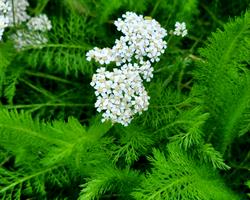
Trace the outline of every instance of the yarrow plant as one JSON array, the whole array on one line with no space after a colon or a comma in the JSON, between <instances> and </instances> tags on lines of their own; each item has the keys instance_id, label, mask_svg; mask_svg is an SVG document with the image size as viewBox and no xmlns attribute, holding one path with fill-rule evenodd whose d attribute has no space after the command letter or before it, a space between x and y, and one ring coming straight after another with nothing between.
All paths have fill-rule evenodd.
<instances>
[{"instance_id":1,"label":"yarrow plant","mask_svg":"<svg viewBox=\"0 0 250 200\"><path fill-rule=\"evenodd\" d=\"M248 44L250 40L250 11L245 9L249 0L236 1L226 6L227 1L223 0L215 6L208 1L188 0L175 0L173 4L168 1L133 0L95 0L0 0L0 28L2 36L0 43L0 200L44 199L53 200L95 200L99 199L170 200L246 200L250 195L249 165L250 161L249 147L250 119L250 72L249 68L250 48ZM220 16L219 22L214 16Z\"/></svg>"},{"instance_id":2,"label":"yarrow plant","mask_svg":"<svg viewBox=\"0 0 250 200\"><path fill-rule=\"evenodd\" d=\"M115 40L115 45L111 48L105 48L101 49L96 47L86 53L87 60L89 61L93 60L100 63L101 65L106 64L115 63L117 67L121 67L120 71L116 67L113 72L108 72L103 67L97 70L97 74L94 74L92 80L91 85L96 91L97 100L95 106L98 112L104 111L102 121L110 120L114 123L120 123L125 126L129 124L133 118L134 115L138 113L140 114L148 109L150 97L148 95L143 85L143 80L149 82L153 77L153 68L151 64L160 60L160 56L164 53L168 43L164 39L167 35L167 31L155 20L150 17L144 17L132 12L127 12L117 19L114 23L118 31L121 31L124 35L120 37L120 39ZM177 27L175 35L184 37L187 33L184 22Z\"/></svg>"},{"instance_id":3,"label":"yarrow plant","mask_svg":"<svg viewBox=\"0 0 250 200\"><path fill-rule=\"evenodd\" d=\"M29 4L27 0L0 0L0 40L2 40L2 36L5 28L9 27L13 27L14 25L21 24L26 22L26 28L17 30L10 38L14 41L16 49L19 50L29 46L36 46L47 43L48 40L46 36L47 31L51 30L52 26L50 21L45 14L40 14L39 16L33 17L29 16L27 12L27 8Z\"/></svg>"}]
</instances>

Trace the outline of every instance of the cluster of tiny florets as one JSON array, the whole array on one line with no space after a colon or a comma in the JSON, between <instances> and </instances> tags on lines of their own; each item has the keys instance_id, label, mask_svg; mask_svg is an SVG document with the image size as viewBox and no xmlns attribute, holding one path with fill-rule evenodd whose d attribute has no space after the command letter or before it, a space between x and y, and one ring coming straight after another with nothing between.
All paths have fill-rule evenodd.
<instances>
[{"instance_id":1,"label":"cluster of tiny florets","mask_svg":"<svg viewBox=\"0 0 250 200\"><path fill-rule=\"evenodd\" d=\"M32 31L38 31L45 32L51 30L52 27L51 22L48 18L47 15L43 14L40 15L36 17L31 18L28 22L27 25L28 29Z\"/></svg>"},{"instance_id":2,"label":"cluster of tiny florets","mask_svg":"<svg viewBox=\"0 0 250 200\"><path fill-rule=\"evenodd\" d=\"M97 70L96 74L93 75L91 86L94 87L97 98L95 105L98 112L103 112L102 117L103 117L102 121L110 120L114 123L120 123L126 126L131 122L135 114L139 113L139 114L148 109L150 97L148 95L143 84L143 80L149 82L153 77L153 67L150 65L154 62L158 62L160 55L164 52L167 47L167 43L163 40L167 33L156 20L149 18L145 18L132 12L126 12L121 18L117 19L114 23L118 31L121 31L124 35L117 39L113 47L100 49L101 48L96 47L87 52L86 56L88 61L94 60L98 62L102 65L114 62L120 69L116 68L111 72L107 71L102 67Z\"/></svg>"},{"instance_id":3,"label":"cluster of tiny florets","mask_svg":"<svg viewBox=\"0 0 250 200\"><path fill-rule=\"evenodd\" d=\"M46 15L44 14L38 15L40 16L30 18L30 19L27 23L27 27L28 29L23 30L19 30L14 34L11 37L13 40L15 44L15 48L19 50L21 50L27 47L31 46L35 46L39 47L40 45L45 44L49 41L48 40L46 36L46 32L50 30L51 30L52 26L50 21Z\"/></svg>"},{"instance_id":4,"label":"cluster of tiny florets","mask_svg":"<svg viewBox=\"0 0 250 200\"><path fill-rule=\"evenodd\" d=\"M97 98L95 105L98 112L103 112L102 117L103 117L102 121L110 120L114 123L120 123L126 126L131 122L135 114L139 113L139 114L148 109L150 97L148 95L143 85L143 81L149 82L153 77L153 70L152 63L160 61L160 57L165 51L167 44L164 39L167 35L167 31L155 20L149 17L144 17L132 12L127 12L117 19L114 23L118 31L120 31L124 34L120 38L115 40L115 45L111 48L102 48L95 47L86 53L87 60L89 61L93 60L102 64L100 65L114 63L121 69L116 68L111 72L107 71L104 67L99 68L92 78L91 86L94 87ZM187 32L185 25L186 24L180 23L176 25L176 30L171 34L185 36Z\"/></svg>"},{"instance_id":5,"label":"cluster of tiny florets","mask_svg":"<svg viewBox=\"0 0 250 200\"><path fill-rule=\"evenodd\" d=\"M104 67L99 68L96 74L94 74L92 79L91 86L96 90L95 95L97 96L97 100L95 106L98 112L103 111L102 117L103 117L102 121L110 120L113 122L121 123L122 125L127 126L131 121L134 115L137 113L141 114L143 111L147 110L149 103L149 97L143 85L143 82L139 74L133 66L127 66L125 65L120 69L115 68L112 72L107 71Z\"/></svg>"},{"instance_id":6,"label":"cluster of tiny florets","mask_svg":"<svg viewBox=\"0 0 250 200\"><path fill-rule=\"evenodd\" d=\"M20 24L24 22L28 22L26 23L27 29L19 29L9 37L14 41L16 49L20 50L28 46L37 46L42 44L47 43L48 40L46 36L47 31L51 30L52 26L50 21L45 14L40 14L39 16L33 17L29 16L26 10L29 4L27 0L0 0L0 41L2 37L5 27L12 27L13 25Z\"/></svg>"},{"instance_id":7,"label":"cluster of tiny florets","mask_svg":"<svg viewBox=\"0 0 250 200\"><path fill-rule=\"evenodd\" d=\"M27 47L34 46L40 47L39 46L47 43L48 41L47 37L44 35L38 32L31 31L25 30L19 30L15 33L11 35L11 39L13 40L15 44L15 48L18 50L21 50Z\"/></svg>"},{"instance_id":8,"label":"cluster of tiny florets","mask_svg":"<svg viewBox=\"0 0 250 200\"><path fill-rule=\"evenodd\" d=\"M106 48L102 49L98 48L91 49L86 55L88 60L93 59L101 64L108 64L111 62L115 62L118 67L127 62L131 62L134 58L136 60L143 61L158 62L160 55L164 52L167 47L166 43L163 39L167 34L166 30L160 26L160 25L156 20L147 18L145 19L141 14L139 16L132 12L128 12L114 22L114 23L118 30L125 34L115 41L115 45L111 48Z\"/></svg>"},{"instance_id":9,"label":"cluster of tiny florets","mask_svg":"<svg viewBox=\"0 0 250 200\"><path fill-rule=\"evenodd\" d=\"M13 0L13 3L12 0L8 0L11 5L11 10L8 15L9 16L10 24L11 25L17 24L21 24L22 22L26 22L30 17L27 13L27 9L29 5L29 2L26 0ZM14 10L14 11L12 10L13 8ZM13 15L14 13L14 17Z\"/></svg>"},{"instance_id":10,"label":"cluster of tiny florets","mask_svg":"<svg viewBox=\"0 0 250 200\"><path fill-rule=\"evenodd\" d=\"M27 21L30 17L27 13L27 8L29 5L28 1L26 0L0 0L0 16L3 16L6 18L4 19L1 17L1 21L0 23L3 24L3 19L6 23L7 20L7 26L4 27L4 28L8 27L8 26L12 26L15 24L20 24L23 22ZM3 28L2 26L0 27L1 29Z\"/></svg>"},{"instance_id":11,"label":"cluster of tiny florets","mask_svg":"<svg viewBox=\"0 0 250 200\"><path fill-rule=\"evenodd\" d=\"M117 30L122 32L126 36L122 36L119 40L116 41L115 49L118 50L118 57L120 53L122 60L124 54L127 61L126 54L133 54L136 59L141 61L145 59L154 62L159 62L159 57L165 50L167 46L166 42L162 39L167 35L167 31L163 28L160 25L156 20L147 17L143 18L143 16L132 12L128 12L124 14L123 13L122 17L115 21L114 23L117 28ZM124 50L123 46L125 48L125 52Z\"/></svg>"},{"instance_id":12,"label":"cluster of tiny florets","mask_svg":"<svg viewBox=\"0 0 250 200\"><path fill-rule=\"evenodd\" d=\"M175 29L173 33L174 35L179 36L185 37L187 35L187 31L185 22L179 23L181 22L176 22L175 25Z\"/></svg>"}]
</instances>

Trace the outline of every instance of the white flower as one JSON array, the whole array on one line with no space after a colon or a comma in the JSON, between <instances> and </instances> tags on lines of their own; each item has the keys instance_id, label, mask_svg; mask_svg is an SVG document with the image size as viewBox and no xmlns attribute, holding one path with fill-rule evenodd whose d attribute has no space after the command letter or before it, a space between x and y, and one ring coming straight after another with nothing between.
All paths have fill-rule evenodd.
<instances>
[{"instance_id":1,"label":"white flower","mask_svg":"<svg viewBox=\"0 0 250 200\"><path fill-rule=\"evenodd\" d=\"M175 29L173 33L175 35L185 37L187 35L187 31L185 22L179 23L181 22L176 22L175 27Z\"/></svg>"},{"instance_id":2,"label":"white flower","mask_svg":"<svg viewBox=\"0 0 250 200\"><path fill-rule=\"evenodd\" d=\"M103 117L102 121L110 120L114 123L120 123L126 126L130 123L134 115L138 113L142 113L142 111L147 110L149 103L149 97L142 83L142 80L138 72L131 66L129 67L122 67L120 71L120 69L114 69L113 72L106 71L105 68L99 68L92 78L91 86L96 90L97 102L96 100L95 106L98 112L103 111L102 117Z\"/></svg>"},{"instance_id":3,"label":"white flower","mask_svg":"<svg viewBox=\"0 0 250 200\"><path fill-rule=\"evenodd\" d=\"M47 15L43 14L40 14L40 15L36 17L32 17L27 23L28 29L34 31L40 31L45 32L51 30L52 27L51 22L48 18Z\"/></svg>"},{"instance_id":4,"label":"white flower","mask_svg":"<svg viewBox=\"0 0 250 200\"><path fill-rule=\"evenodd\" d=\"M136 59L141 60L148 59L152 62L157 61L159 57L165 50L167 48L166 43L163 39L167 34L166 30L161 27L157 21L153 19L145 18L141 15L139 16L132 12L127 12L121 17L124 19L118 19L115 23L117 29L121 31L125 36L120 38L120 43L126 48L121 48L121 51L115 51L123 56L120 57L124 57L126 61L131 58L131 56L125 57L123 55L133 55Z\"/></svg>"},{"instance_id":5,"label":"white flower","mask_svg":"<svg viewBox=\"0 0 250 200\"><path fill-rule=\"evenodd\" d=\"M12 38L15 44L15 48L18 50L21 50L27 47L39 47L39 45L46 44L48 41L47 37L43 34L38 32L34 32L25 30L18 30L15 34L11 35L11 40Z\"/></svg>"},{"instance_id":6,"label":"white flower","mask_svg":"<svg viewBox=\"0 0 250 200\"><path fill-rule=\"evenodd\" d=\"M159 56L164 52L167 47L166 43L163 39L167 34L166 30L160 26L160 25L156 20L152 19L144 19L142 15L139 16L132 12L126 12L122 17L117 19L114 23L118 31L120 31L125 35L120 37L120 39L115 41L115 45L111 48L107 48L101 49L96 47L88 52L87 52L86 56L89 61L93 59L101 64L108 64L111 62L115 62L117 66L127 62L131 62L133 58L140 61L147 60L151 62L159 62Z\"/></svg>"},{"instance_id":7,"label":"white flower","mask_svg":"<svg viewBox=\"0 0 250 200\"><path fill-rule=\"evenodd\" d=\"M19 24L28 20L30 17L27 13L27 8L29 5L28 1L26 0L13 0L13 3L14 11L12 11L12 4L12 0L8 0L10 5L11 5L11 11L7 13L10 21L10 24L13 25L14 23ZM14 12L14 17L13 15Z\"/></svg>"}]
</instances>

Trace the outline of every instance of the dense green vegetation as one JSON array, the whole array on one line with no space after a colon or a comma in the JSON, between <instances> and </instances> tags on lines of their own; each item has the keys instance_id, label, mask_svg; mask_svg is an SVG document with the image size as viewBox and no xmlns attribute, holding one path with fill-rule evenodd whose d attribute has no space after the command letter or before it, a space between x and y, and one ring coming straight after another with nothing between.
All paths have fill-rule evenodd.
<instances>
[{"instance_id":1,"label":"dense green vegetation","mask_svg":"<svg viewBox=\"0 0 250 200\"><path fill-rule=\"evenodd\" d=\"M186 0L95 0L30 0L29 14L33 16L45 13L52 22L52 30L48 32L49 42L45 44L27 47L21 51L17 51L8 35L20 27L9 28L0 42L0 199L7 200L29 199L68 200L114 199L177 200L246 200L250 195L250 67L250 25L249 0L214 0L210 1ZM184 38L167 37L168 46L160 61L154 65L154 79L145 85L151 99L148 111L136 116L128 127L107 122L101 123L101 117L94 107L96 99L93 89L90 85L91 79L99 64L93 61L87 62L85 53L96 46L101 48L113 45L115 39L121 35L112 23L126 11L131 11L154 18L168 31L172 30L176 21L185 21L189 34Z\"/></svg>"}]
</instances>

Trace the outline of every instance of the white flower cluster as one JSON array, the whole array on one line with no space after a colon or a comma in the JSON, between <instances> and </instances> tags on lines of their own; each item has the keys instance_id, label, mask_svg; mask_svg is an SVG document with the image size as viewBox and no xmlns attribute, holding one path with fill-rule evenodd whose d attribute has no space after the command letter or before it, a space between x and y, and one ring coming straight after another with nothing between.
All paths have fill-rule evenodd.
<instances>
[{"instance_id":1,"label":"white flower cluster","mask_svg":"<svg viewBox=\"0 0 250 200\"><path fill-rule=\"evenodd\" d=\"M179 23L181 22L176 22L175 27L175 29L173 33L174 35L179 36L185 37L187 35L187 31L185 22Z\"/></svg>"},{"instance_id":2,"label":"white flower cluster","mask_svg":"<svg viewBox=\"0 0 250 200\"><path fill-rule=\"evenodd\" d=\"M26 10L29 5L28 1L26 0L13 0L13 3L12 0L0 0L0 24L1 24L0 28L0 32L2 32L3 34L4 28L5 28L9 26L13 26L14 22L16 24L19 24L28 20L31 17L27 14ZM3 25L4 23L4 27Z\"/></svg>"},{"instance_id":3,"label":"white flower cluster","mask_svg":"<svg viewBox=\"0 0 250 200\"><path fill-rule=\"evenodd\" d=\"M19 50L26 48L24 47L34 46L38 46L44 44L46 44L48 41L46 34L47 31L51 30L52 26L50 21L46 15L44 14L38 15L40 16L30 18L30 19L27 23L28 30L19 30L14 34L11 37L15 43L15 48Z\"/></svg>"},{"instance_id":4,"label":"white flower cluster","mask_svg":"<svg viewBox=\"0 0 250 200\"><path fill-rule=\"evenodd\" d=\"M96 47L92 50L89 51L86 55L89 61L93 59L101 64L108 64L111 62L115 62L117 66L119 66L127 62L131 62L133 58L140 61L148 60L151 62L159 62L159 56L164 52L167 47L166 43L163 39L167 34L166 30L160 26L160 25L156 20L147 18L145 19L142 15L138 15L132 12L126 12L123 16L114 22L114 23L118 31L120 31L125 35L120 37L120 39L115 41L115 45L111 48L100 49Z\"/></svg>"},{"instance_id":5,"label":"white flower cluster","mask_svg":"<svg viewBox=\"0 0 250 200\"><path fill-rule=\"evenodd\" d=\"M139 114L148 109L150 97L148 95L143 85L143 80L149 82L153 77L153 68L151 64L160 60L160 55L163 54L168 44L164 41L164 37L167 36L167 32L156 20L131 12L127 12L117 19L114 23L117 28L117 30L122 32L123 36L116 40L114 46L111 48L102 48L95 47L86 53L86 59L89 61L93 60L100 63L101 65L113 62L118 66L120 66L120 69L116 68L111 72L107 71L104 67L99 68L92 78L91 86L94 87L97 98L95 105L98 112L103 112L102 117L103 117L102 121L110 120L114 123L120 123L126 126L131 122L135 114L139 113ZM172 34L184 37L187 33L186 27L185 23L181 23L177 22L175 26L176 28Z\"/></svg>"},{"instance_id":6,"label":"white flower cluster","mask_svg":"<svg viewBox=\"0 0 250 200\"><path fill-rule=\"evenodd\" d=\"M28 29L23 30L19 30L14 34L11 37L13 40L15 44L15 47L17 50L21 50L25 48L25 47L34 46L38 46L39 48L39 45L46 44L48 41L46 34L47 31L51 30L52 26L50 21L46 15L43 14L39 15L40 16L30 18L30 19L27 23L27 25Z\"/></svg>"},{"instance_id":7,"label":"white flower cluster","mask_svg":"<svg viewBox=\"0 0 250 200\"><path fill-rule=\"evenodd\" d=\"M15 44L15 48L18 50L21 50L25 48L25 47L34 46L38 46L44 44L46 44L48 41L47 37L44 35L38 32L31 31L25 30L18 30L16 33L11 35L11 39L13 40Z\"/></svg>"},{"instance_id":8,"label":"white flower cluster","mask_svg":"<svg viewBox=\"0 0 250 200\"><path fill-rule=\"evenodd\" d=\"M115 62L116 66L120 66L120 69L114 68L113 72L106 71L103 67L98 69L96 74L93 75L91 85L96 91L97 100L95 106L98 112L104 111L102 121L110 120L114 123L120 123L126 126L131 122L135 114L139 113L139 114L148 109L150 97L148 95L143 85L143 80L149 82L153 77L153 67L150 65L154 62L158 62L160 55L164 52L167 47L167 43L163 40L167 33L156 20L138 15L132 12L126 12L123 16L114 22L114 23L118 31L121 31L125 35L117 39L113 47L100 49L101 48L96 47L86 53L86 57L89 62L93 59L101 64L110 64L111 62Z\"/></svg>"},{"instance_id":9,"label":"white flower cluster","mask_svg":"<svg viewBox=\"0 0 250 200\"><path fill-rule=\"evenodd\" d=\"M9 4L11 5L11 9L10 12L8 14L10 22L10 26L11 25L15 24L13 23L20 24L23 22L26 22L30 17L27 13L27 8L29 5L28 1L26 0L13 0L13 6L12 4L12 0L8 0ZM12 9L12 8L14 8L14 12ZM14 17L13 15L14 13Z\"/></svg>"},{"instance_id":10,"label":"white flower cluster","mask_svg":"<svg viewBox=\"0 0 250 200\"><path fill-rule=\"evenodd\" d=\"M18 50L22 49L28 46L35 46L47 43L48 40L46 36L47 31L51 30L52 26L50 21L46 15L42 14L36 17L30 17L26 11L29 4L27 0L12 0L0 0L0 40L1 40L5 28L8 27L25 22L27 26L27 29L18 30L15 34L11 35L11 39L14 39L15 46Z\"/></svg>"},{"instance_id":11,"label":"white flower cluster","mask_svg":"<svg viewBox=\"0 0 250 200\"><path fill-rule=\"evenodd\" d=\"M120 123L125 126L129 124L136 113L140 114L148 108L150 98L147 93L143 85L143 82L139 74L132 65L128 65L124 64L120 69L115 68L112 72L106 71L104 67L99 68L96 74L94 74L92 79L91 86L95 88L96 92L97 100L95 104L98 112L105 111L102 115L103 118L102 121L110 120L114 123L115 122Z\"/></svg>"},{"instance_id":12,"label":"white flower cluster","mask_svg":"<svg viewBox=\"0 0 250 200\"><path fill-rule=\"evenodd\" d=\"M27 25L29 30L34 31L38 31L45 32L51 30L52 27L51 22L48 18L47 15L43 14L40 14L40 15L36 17L32 17L28 22Z\"/></svg>"}]
</instances>

